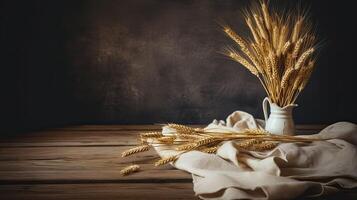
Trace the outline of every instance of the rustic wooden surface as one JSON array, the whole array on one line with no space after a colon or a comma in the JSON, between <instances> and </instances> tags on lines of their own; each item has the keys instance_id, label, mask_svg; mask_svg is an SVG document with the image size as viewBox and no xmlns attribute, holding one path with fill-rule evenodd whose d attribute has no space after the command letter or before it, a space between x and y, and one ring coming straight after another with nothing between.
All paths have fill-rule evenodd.
<instances>
[{"instance_id":1,"label":"rustic wooden surface","mask_svg":"<svg viewBox=\"0 0 357 200\"><path fill-rule=\"evenodd\" d=\"M192 180L190 174L168 166L156 168L151 164L159 157L152 151L146 152L133 157L121 158L120 154L125 149L132 147L136 144L136 137L139 132L160 130L161 125L85 125L62 128L56 128L49 130L24 133L20 135L9 135L0 138L0 199L29 199L33 200L40 199L146 199L150 198L161 199L197 199L192 189ZM121 176L119 171L124 167L133 163L141 164L143 170L130 176ZM319 125L306 125L297 127L299 134L308 134L315 133L324 127Z\"/></svg>"}]
</instances>

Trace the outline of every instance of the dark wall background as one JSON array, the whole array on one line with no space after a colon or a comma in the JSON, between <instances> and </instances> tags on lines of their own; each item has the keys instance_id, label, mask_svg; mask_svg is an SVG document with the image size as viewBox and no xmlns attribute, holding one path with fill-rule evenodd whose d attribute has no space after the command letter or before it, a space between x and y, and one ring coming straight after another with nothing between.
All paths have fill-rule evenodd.
<instances>
[{"instance_id":1,"label":"dark wall background","mask_svg":"<svg viewBox=\"0 0 357 200\"><path fill-rule=\"evenodd\" d=\"M243 68L218 53L229 41L222 33L216 21L222 19L239 31L245 30L240 21L239 11L251 2L247 0L222 0L218 1L198 0L135 0L37 1L1 1L1 100L1 130L18 130L84 123L88 124L109 123L127 124L172 122L187 123L208 123L214 118L223 119L234 110L243 110L251 113L258 117L262 117L261 102L265 94L258 81ZM343 120L357 122L356 101L356 30L355 11L351 1L338 2L322 0L300 1L303 6L310 5L313 18L319 25L319 33L325 40L325 46L321 52L317 68L309 84L298 100L299 107L295 110L294 115L297 123L330 123ZM276 1L279 5L285 1Z\"/></svg>"}]
</instances>

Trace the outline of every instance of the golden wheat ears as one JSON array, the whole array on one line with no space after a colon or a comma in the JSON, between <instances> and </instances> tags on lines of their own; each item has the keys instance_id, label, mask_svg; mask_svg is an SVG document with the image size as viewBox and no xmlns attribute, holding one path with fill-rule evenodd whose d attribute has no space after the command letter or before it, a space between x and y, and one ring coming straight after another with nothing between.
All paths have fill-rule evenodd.
<instances>
[{"instance_id":1,"label":"golden wheat ears","mask_svg":"<svg viewBox=\"0 0 357 200\"><path fill-rule=\"evenodd\" d=\"M164 135L160 132L153 132L143 133L139 135L140 145L122 152L122 157L126 157L138 153L148 151L152 146L161 145L171 150L176 150L177 153L168 157L162 158L155 162L155 166L159 166L174 162L178 159L181 154L191 151L199 151L211 154L216 152L220 146L221 143L225 141L235 141L236 147L244 150L257 151L261 151L270 150L276 147L279 142L310 142L318 139L307 139L299 137L283 135L272 135L268 132L262 129L249 129L238 132L213 132L198 128L193 128L188 126L177 124L169 124L167 125L173 132L169 135ZM132 165L125 168L121 171L121 175L127 175L139 171L140 167L137 165Z\"/></svg>"},{"instance_id":2,"label":"golden wheat ears","mask_svg":"<svg viewBox=\"0 0 357 200\"><path fill-rule=\"evenodd\" d=\"M268 96L273 102L282 107L294 103L300 92L304 89L315 66L317 41L311 24L308 18L307 10L299 13L291 11L284 13L269 9L269 5L262 0L259 5L252 5L244 14L245 21L251 33L250 37L243 38L235 32L228 26L223 26L223 30L228 37L234 41L239 50L229 46L225 49L225 53L228 57L242 65L258 78L263 86Z\"/></svg>"}]
</instances>

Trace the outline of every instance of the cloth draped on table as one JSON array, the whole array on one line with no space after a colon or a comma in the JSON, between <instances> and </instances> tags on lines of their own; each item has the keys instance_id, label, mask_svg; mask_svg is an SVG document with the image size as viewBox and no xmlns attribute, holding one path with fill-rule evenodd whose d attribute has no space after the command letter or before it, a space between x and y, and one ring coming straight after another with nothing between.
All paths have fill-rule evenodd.
<instances>
[{"instance_id":1,"label":"cloth draped on table","mask_svg":"<svg viewBox=\"0 0 357 200\"><path fill-rule=\"evenodd\" d=\"M197 151L193 151L182 154L173 165L177 168L192 173L195 194L204 199L290 199L298 197L317 196L325 195L336 192L342 189L351 189L357 187L357 125L346 122L338 122L327 127L317 134L300 137L328 139L321 141L316 141L309 143L281 143L274 149L262 152L249 151L237 148L233 141L227 141L219 148L216 154L208 154ZM240 111L236 111L227 117L226 122L215 120L204 129L208 131L237 131L249 128L256 128L264 126L263 121L254 119L250 114ZM165 157L171 155L176 151L158 146L156 150L160 156ZM164 135L174 131L166 126L162 128Z\"/></svg>"}]
</instances>

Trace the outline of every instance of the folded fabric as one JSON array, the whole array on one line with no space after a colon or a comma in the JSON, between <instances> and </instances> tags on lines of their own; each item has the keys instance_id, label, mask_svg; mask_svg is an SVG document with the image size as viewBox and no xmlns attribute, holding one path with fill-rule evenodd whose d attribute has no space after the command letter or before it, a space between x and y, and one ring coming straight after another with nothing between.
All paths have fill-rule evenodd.
<instances>
[{"instance_id":1,"label":"folded fabric","mask_svg":"<svg viewBox=\"0 0 357 200\"><path fill-rule=\"evenodd\" d=\"M264 152L248 151L240 148L231 141L225 142L218 150L216 154L210 154L194 151L182 154L178 160L172 164L177 168L192 173L195 194L204 199L292 199L297 197L318 196L333 193L343 189L357 188L357 125L346 122L340 122L329 126L317 134L299 137L327 139L323 141L316 141L309 143L280 143L276 148ZM227 118L225 122L215 120L205 128L205 130L227 132L261 127L264 125L261 120L255 120L250 114L240 111L236 111ZM168 156L177 152L158 145L156 149L160 156ZM167 127L163 127L163 134L169 134L173 131Z\"/></svg>"}]
</instances>

